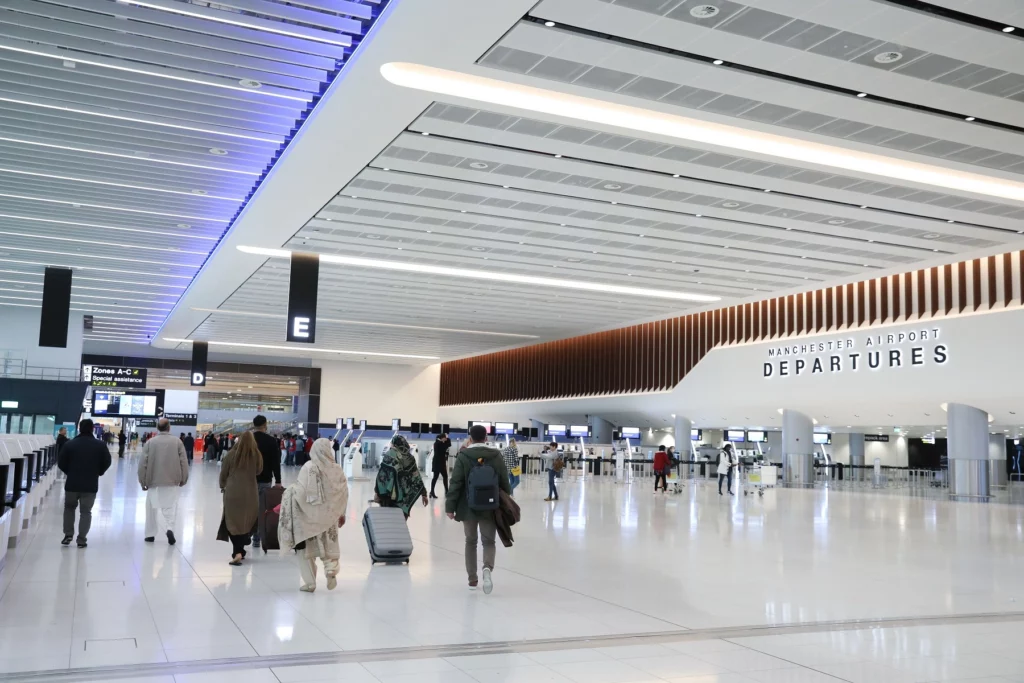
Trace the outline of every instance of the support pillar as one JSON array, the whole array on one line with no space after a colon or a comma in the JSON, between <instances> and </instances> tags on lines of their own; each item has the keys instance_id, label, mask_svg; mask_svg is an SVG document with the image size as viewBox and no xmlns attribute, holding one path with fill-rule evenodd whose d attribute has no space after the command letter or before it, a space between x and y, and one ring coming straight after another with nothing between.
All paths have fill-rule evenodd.
<instances>
[{"instance_id":1,"label":"support pillar","mask_svg":"<svg viewBox=\"0 0 1024 683\"><path fill-rule=\"evenodd\" d=\"M856 466L851 470L849 478L854 481L863 481L867 479L866 470L855 468L865 466L865 439L863 433L851 433L849 436L849 466Z\"/></svg>"},{"instance_id":2,"label":"support pillar","mask_svg":"<svg viewBox=\"0 0 1024 683\"><path fill-rule=\"evenodd\" d=\"M601 444L611 444L614 429L614 425L609 421L597 416L591 415L589 418L589 424L591 428L591 432L590 443Z\"/></svg>"},{"instance_id":3,"label":"support pillar","mask_svg":"<svg viewBox=\"0 0 1024 683\"><path fill-rule=\"evenodd\" d=\"M995 488L1004 489L1008 486L1007 458L1007 452L1008 452L1006 435L1001 432L990 436L988 468L989 468L989 476L990 490Z\"/></svg>"},{"instance_id":4,"label":"support pillar","mask_svg":"<svg viewBox=\"0 0 1024 683\"><path fill-rule=\"evenodd\" d=\"M677 414L674 423L675 447L676 456L682 460L686 461L694 459L691 437L692 425L692 421L684 416ZM694 464L682 464L682 469L681 476L686 479L691 479L693 475Z\"/></svg>"},{"instance_id":5,"label":"support pillar","mask_svg":"<svg viewBox=\"0 0 1024 683\"><path fill-rule=\"evenodd\" d=\"M800 412L784 408L782 424L782 480L784 485L790 487L805 487L809 488L814 486L813 419Z\"/></svg>"},{"instance_id":6,"label":"support pillar","mask_svg":"<svg viewBox=\"0 0 1024 683\"><path fill-rule=\"evenodd\" d=\"M949 493L951 500L977 500L986 501L990 498L989 453L988 413L968 405L949 403L947 407L947 437L949 472Z\"/></svg>"}]
</instances>

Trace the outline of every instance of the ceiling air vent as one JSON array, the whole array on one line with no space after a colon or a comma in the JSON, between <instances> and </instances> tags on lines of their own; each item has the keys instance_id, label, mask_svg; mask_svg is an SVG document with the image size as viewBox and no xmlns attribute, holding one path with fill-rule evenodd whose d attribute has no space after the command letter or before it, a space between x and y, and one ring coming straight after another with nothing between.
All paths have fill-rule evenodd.
<instances>
[{"instance_id":1,"label":"ceiling air vent","mask_svg":"<svg viewBox=\"0 0 1024 683\"><path fill-rule=\"evenodd\" d=\"M896 51L887 51L878 54L874 57L874 61L881 64L888 64L900 61L903 57L903 53Z\"/></svg>"},{"instance_id":2,"label":"ceiling air vent","mask_svg":"<svg viewBox=\"0 0 1024 683\"><path fill-rule=\"evenodd\" d=\"M720 13L720 8L714 5L706 4L693 7L690 11L690 15L698 19L705 19L713 17Z\"/></svg>"}]
</instances>

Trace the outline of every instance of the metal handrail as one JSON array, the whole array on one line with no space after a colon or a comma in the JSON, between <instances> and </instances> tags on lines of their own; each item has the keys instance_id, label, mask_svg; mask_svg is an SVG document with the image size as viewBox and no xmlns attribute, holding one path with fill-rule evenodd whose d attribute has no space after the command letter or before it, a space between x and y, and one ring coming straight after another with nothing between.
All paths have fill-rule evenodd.
<instances>
[{"instance_id":1,"label":"metal handrail","mask_svg":"<svg viewBox=\"0 0 1024 683\"><path fill-rule=\"evenodd\" d=\"M0 359L0 378L27 379L54 381L81 381L81 368L66 368L31 365L24 359L11 357L8 352L0 352L0 354L4 354Z\"/></svg>"}]
</instances>

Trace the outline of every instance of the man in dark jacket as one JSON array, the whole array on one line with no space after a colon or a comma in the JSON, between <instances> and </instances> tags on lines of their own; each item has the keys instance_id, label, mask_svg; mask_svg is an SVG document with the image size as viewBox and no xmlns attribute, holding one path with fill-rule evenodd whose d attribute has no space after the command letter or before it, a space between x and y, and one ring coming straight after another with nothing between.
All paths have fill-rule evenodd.
<instances>
[{"instance_id":1,"label":"man in dark jacket","mask_svg":"<svg viewBox=\"0 0 1024 683\"><path fill-rule=\"evenodd\" d=\"M195 440L189 431L183 438L183 442L186 452L187 461L190 465L193 461L193 456L194 452Z\"/></svg>"},{"instance_id":2,"label":"man in dark jacket","mask_svg":"<svg viewBox=\"0 0 1024 683\"><path fill-rule=\"evenodd\" d=\"M63 447L69 440L67 433L67 428L62 426L59 430L56 439L57 452L59 454Z\"/></svg>"},{"instance_id":3,"label":"man in dark jacket","mask_svg":"<svg viewBox=\"0 0 1024 683\"><path fill-rule=\"evenodd\" d=\"M435 499L438 497L434 493L437 480L439 476L443 478L443 482L445 494L447 496L449 485L447 460L451 442L447 435L442 432L436 439L433 445L432 470L433 474L430 491L430 498Z\"/></svg>"},{"instance_id":4,"label":"man in dark jacket","mask_svg":"<svg viewBox=\"0 0 1024 683\"><path fill-rule=\"evenodd\" d=\"M263 460L263 470L256 477L258 490L259 502L258 512L261 519L266 508L265 491L276 481L277 485L282 485L281 468L281 458L278 440L267 433L268 428L266 416L258 415L253 419L253 435ZM261 544L259 532L259 526L253 537L253 548L259 548Z\"/></svg>"},{"instance_id":5,"label":"man in dark jacket","mask_svg":"<svg viewBox=\"0 0 1024 683\"><path fill-rule=\"evenodd\" d=\"M64 537L61 544L68 547L74 535L76 509L80 504L81 510L77 546L84 549L87 545L87 536L91 526L92 510L98 490L98 479L111 467L112 459L108 447L102 442L94 437L92 420L84 419L79 424L79 435L67 442L58 454L58 467L66 475L63 525Z\"/></svg>"},{"instance_id":6,"label":"man in dark jacket","mask_svg":"<svg viewBox=\"0 0 1024 683\"><path fill-rule=\"evenodd\" d=\"M122 428L118 435L118 447L119 459L124 457L125 446L127 442L127 436Z\"/></svg>"},{"instance_id":7,"label":"man in dark jacket","mask_svg":"<svg viewBox=\"0 0 1024 683\"><path fill-rule=\"evenodd\" d=\"M446 511L449 518L463 523L466 538L465 559L470 591L478 587L477 565L477 551L478 535L482 536L483 550L483 592L488 595L493 590L492 575L496 553L496 529L495 512L491 510L475 510L470 507L467 492L468 478L471 470L478 463L490 466L498 476L498 487L508 495L512 493L507 469L500 451L487 444L487 427L477 424L469 429L470 446L459 451L452 473L450 487L446 496Z\"/></svg>"}]
</instances>

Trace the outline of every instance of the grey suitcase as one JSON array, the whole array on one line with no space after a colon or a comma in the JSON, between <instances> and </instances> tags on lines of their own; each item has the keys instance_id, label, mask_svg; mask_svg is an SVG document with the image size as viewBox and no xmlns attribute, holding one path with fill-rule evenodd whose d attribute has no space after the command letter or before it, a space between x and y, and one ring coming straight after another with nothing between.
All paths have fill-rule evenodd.
<instances>
[{"instance_id":1,"label":"grey suitcase","mask_svg":"<svg viewBox=\"0 0 1024 683\"><path fill-rule=\"evenodd\" d=\"M408 563L413 549L413 544L403 512L400 508L380 507L369 507L363 516L363 525L372 564L379 562L390 563Z\"/></svg>"}]
</instances>

